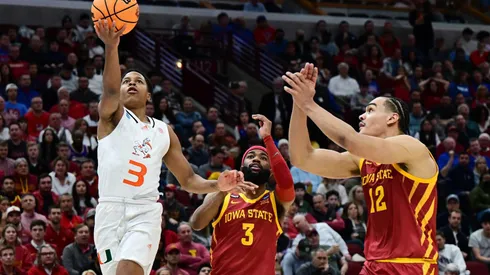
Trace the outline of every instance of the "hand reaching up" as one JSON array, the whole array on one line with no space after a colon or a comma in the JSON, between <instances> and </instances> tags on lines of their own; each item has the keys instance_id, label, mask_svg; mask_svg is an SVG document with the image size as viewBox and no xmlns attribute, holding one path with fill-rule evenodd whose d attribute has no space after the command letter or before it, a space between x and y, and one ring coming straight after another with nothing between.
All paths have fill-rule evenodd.
<instances>
[{"instance_id":1,"label":"hand reaching up","mask_svg":"<svg viewBox=\"0 0 490 275\"><path fill-rule=\"evenodd\" d=\"M120 30L116 31L116 23L115 21L111 23L107 20L98 20L94 25L97 36L103 41L106 46L110 46L114 47L118 46L120 41L120 37L124 32L126 25L123 26Z\"/></svg>"}]
</instances>

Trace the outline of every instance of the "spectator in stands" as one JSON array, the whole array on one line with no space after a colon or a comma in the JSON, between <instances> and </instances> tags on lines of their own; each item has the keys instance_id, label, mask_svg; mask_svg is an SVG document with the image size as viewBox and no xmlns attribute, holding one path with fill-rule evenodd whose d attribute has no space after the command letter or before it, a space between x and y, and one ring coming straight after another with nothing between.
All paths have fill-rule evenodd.
<instances>
[{"instance_id":1,"label":"spectator in stands","mask_svg":"<svg viewBox=\"0 0 490 275\"><path fill-rule=\"evenodd\" d=\"M2 246L2 248L0 248L0 263L1 261L0 269L0 273L3 274L22 274L26 272L26 270L21 270L19 267L15 266L15 248L11 246Z\"/></svg>"},{"instance_id":2,"label":"spectator in stands","mask_svg":"<svg viewBox=\"0 0 490 275\"><path fill-rule=\"evenodd\" d=\"M66 89L70 92L72 92L78 89L78 77L72 74L73 69L74 69L72 65L68 64L65 63L61 68L60 74L62 87L66 87ZM48 82L48 87L50 86Z\"/></svg>"},{"instance_id":3,"label":"spectator in stands","mask_svg":"<svg viewBox=\"0 0 490 275\"><path fill-rule=\"evenodd\" d=\"M446 226L439 229L444 235L445 241L448 244L456 245L460 249L463 254L464 259L465 257L466 259L470 252L468 246L468 236L462 232L461 222L462 222L463 213L459 209L451 211L449 218L449 224Z\"/></svg>"},{"instance_id":4,"label":"spectator in stands","mask_svg":"<svg viewBox=\"0 0 490 275\"><path fill-rule=\"evenodd\" d=\"M65 247L74 241L74 234L71 229L63 228L61 225L61 215L62 217L61 210L59 204L53 204L49 209L49 213L48 217L50 222L47 225L45 237L45 241L56 245L57 254L61 256Z\"/></svg>"},{"instance_id":5,"label":"spectator in stands","mask_svg":"<svg viewBox=\"0 0 490 275\"><path fill-rule=\"evenodd\" d=\"M70 150L70 160L74 162L78 165L85 160L91 157L92 157L92 150L87 146L83 144L83 140L84 136L83 132L79 130L73 132L73 143L69 146ZM96 156L93 157L96 158Z\"/></svg>"},{"instance_id":6,"label":"spectator in stands","mask_svg":"<svg viewBox=\"0 0 490 275\"><path fill-rule=\"evenodd\" d=\"M33 220L29 227L31 232L32 240L24 246L29 250L32 259L36 259L38 252L43 245L49 245L45 242L44 238L46 229L46 222L41 220Z\"/></svg>"},{"instance_id":7,"label":"spectator in stands","mask_svg":"<svg viewBox=\"0 0 490 275\"><path fill-rule=\"evenodd\" d=\"M27 194L23 195L21 200L22 208L23 211L21 215L21 223L23 228L31 228L31 223L35 220L40 220L46 222L47 222L47 220L44 216L40 214L35 212L36 207L36 203L35 196L31 194Z\"/></svg>"},{"instance_id":8,"label":"spectator in stands","mask_svg":"<svg viewBox=\"0 0 490 275\"><path fill-rule=\"evenodd\" d=\"M452 244L446 244L446 240L443 232L438 231L436 234L436 239L438 247L439 253L438 264L439 268L439 272L445 272L448 268L448 264L455 264L458 268L459 274L465 274L466 266L463 255L458 247Z\"/></svg>"},{"instance_id":9,"label":"spectator in stands","mask_svg":"<svg viewBox=\"0 0 490 275\"><path fill-rule=\"evenodd\" d=\"M18 88L16 84L11 83L6 86L5 90L7 95L7 101L5 104L5 112L7 112L12 118L15 121L24 116L27 112L27 107L23 104L17 101L18 93Z\"/></svg>"},{"instance_id":10,"label":"spectator in stands","mask_svg":"<svg viewBox=\"0 0 490 275\"><path fill-rule=\"evenodd\" d=\"M317 175L312 174L308 172L302 170L298 168L293 166L290 170L292 176L295 183L302 183L305 185L311 185L312 187L312 192L317 192L318 187L321 185L323 178Z\"/></svg>"},{"instance_id":11,"label":"spectator in stands","mask_svg":"<svg viewBox=\"0 0 490 275\"><path fill-rule=\"evenodd\" d=\"M89 81L88 77L84 76L80 76L78 80L78 89L74 91L70 94L70 99L82 103L87 104L92 101L98 101L99 97L99 95L90 90L89 85ZM61 100L60 103L61 105Z\"/></svg>"},{"instance_id":12,"label":"spectator in stands","mask_svg":"<svg viewBox=\"0 0 490 275\"><path fill-rule=\"evenodd\" d=\"M254 38L256 43L259 47L263 47L270 43L274 41L275 28L271 27L268 22L265 16L261 15L257 17L256 22L256 27L254 31Z\"/></svg>"},{"instance_id":13,"label":"spectator in stands","mask_svg":"<svg viewBox=\"0 0 490 275\"><path fill-rule=\"evenodd\" d=\"M315 250L311 253L312 261L304 264L297 270L296 274L299 275L304 275L321 273L330 274L335 274L333 269L329 266L328 261L328 257L327 252L323 249L319 249Z\"/></svg>"},{"instance_id":14,"label":"spectator in stands","mask_svg":"<svg viewBox=\"0 0 490 275\"><path fill-rule=\"evenodd\" d=\"M224 146L231 147L235 145L236 141L232 135L226 131L225 124L220 122L216 124L216 127L214 133L210 134L208 137L208 144L211 146L222 148L220 147Z\"/></svg>"},{"instance_id":15,"label":"spectator in stands","mask_svg":"<svg viewBox=\"0 0 490 275\"><path fill-rule=\"evenodd\" d=\"M58 157L53 161L54 170L48 174L51 176L53 185L53 191L59 196L66 193L71 194L73 185L75 184L76 178L74 174L68 172L68 161L64 160Z\"/></svg>"},{"instance_id":16,"label":"spectator in stands","mask_svg":"<svg viewBox=\"0 0 490 275\"><path fill-rule=\"evenodd\" d=\"M414 137L422 142L430 151L434 156L436 152L436 148L441 142L438 135L436 133L430 120L427 117L422 120L421 124L419 131L415 133Z\"/></svg>"},{"instance_id":17,"label":"spectator in stands","mask_svg":"<svg viewBox=\"0 0 490 275\"><path fill-rule=\"evenodd\" d=\"M83 224L79 224L74 228L75 236L75 241L64 248L62 258L63 265L68 271L70 275L80 275L84 271L84 267L92 264L95 259L92 258L93 253L95 248L94 245L88 243L89 237L89 230L87 225Z\"/></svg>"},{"instance_id":18,"label":"spectator in stands","mask_svg":"<svg viewBox=\"0 0 490 275\"><path fill-rule=\"evenodd\" d=\"M215 132L215 129L218 122L219 113L217 108L213 106L212 106L208 108L206 118L202 118L201 120L202 124L206 130L206 135L209 135Z\"/></svg>"},{"instance_id":19,"label":"spectator in stands","mask_svg":"<svg viewBox=\"0 0 490 275\"><path fill-rule=\"evenodd\" d=\"M48 274L55 275L69 275L68 271L62 266L58 262L58 258L55 250L50 244L44 244L39 247L39 252L36 259L36 264L29 270L29 274L34 275Z\"/></svg>"},{"instance_id":20,"label":"spectator in stands","mask_svg":"<svg viewBox=\"0 0 490 275\"><path fill-rule=\"evenodd\" d=\"M5 103L4 99L0 96L0 141L6 141L11 138L10 137L9 133L8 124L10 124L10 121L7 120L6 117L10 117L10 115L8 113L4 112L5 108Z\"/></svg>"},{"instance_id":21,"label":"spectator in stands","mask_svg":"<svg viewBox=\"0 0 490 275\"><path fill-rule=\"evenodd\" d=\"M61 219L60 221L61 227L69 229L72 229L83 223L83 220L74 209L73 196L70 194L66 193L60 196L60 206L62 213Z\"/></svg>"},{"instance_id":22,"label":"spectator in stands","mask_svg":"<svg viewBox=\"0 0 490 275\"><path fill-rule=\"evenodd\" d=\"M0 171L2 171L2 175L5 176L11 176L14 174L15 170L15 161L12 159L8 157L9 153L9 150L8 141L0 141Z\"/></svg>"},{"instance_id":23,"label":"spectator in stands","mask_svg":"<svg viewBox=\"0 0 490 275\"><path fill-rule=\"evenodd\" d=\"M27 160L24 158L19 158L15 160L15 172L13 176L13 179L15 183L15 190L16 194L22 195L33 192L37 189L37 177L29 173L28 164Z\"/></svg>"},{"instance_id":24,"label":"spectator in stands","mask_svg":"<svg viewBox=\"0 0 490 275\"><path fill-rule=\"evenodd\" d=\"M21 202L20 196L15 193L15 184L13 178L9 176L4 176L2 181L1 192L2 196L7 198L9 201L10 205L20 206L20 200Z\"/></svg>"},{"instance_id":25,"label":"spectator in stands","mask_svg":"<svg viewBox=\"0 0 490 275\"><path fill-rule=\"evenodd\" d=\"M266 45L266 50L270 53L279 56L286 52L285 51L288 44L288 41L284 38L285 34L283 29L276 29L274 36L274 40ZM252 1L256 1L258 0L254 0Z\"/></svg>"},{"instance_id":26,"label":"spectator in stands","mask_svg":"<svg viewBox=\"0 0 490 275\"><path fill-rule=\"evenodd\" d=\"M298 244L295 250L289 250L284 257L281 262L282 274L285 275L294 275L299 268L310 260L312 248L310 242L306 239L302 239Z\"/></svg>"},{"instance_id":27,"label":"spectator in stands","mask_svg":"<svg viewBox=\"0 0 490 275\"><path fill-rule=\"evenodd\" d=\"M45 163L40 159L39 146L37 143L31 142L27 144L28 158L28 170L32 175L37 176L41 175L41 174L50 172L48 165Z\"/></svg>"},{"instance_id":28,"label":"spectator in stands","mask_svg":"<svg viewBox=\"0 0 490 275\"><path fill-rule=\"evenodd\" d=\"M97 141L92 135L96 134L99 118L98 106L98 102L99 101L95 100L94 101L90 101L88 104L88 114L82 118L87 122L87 129L80 129L88 135L87 140L89 136L91 137L90 144L88 144L88 139L87 142L84 138L84 144L92 148L94 150L97 144ZM91 140L93 139L94 141Z\"/></svg>"},{"instance_id":29,"label":"spectator in stands","mask_svg":"<svg viewBox=\"0 0 490 275\"><path fill-rule=\"evenodd\" d=\"M349 70L349 66L345 63L340 63L338 66L339 75L333 77L330 81L328 88L331 93L336 96L348 99L348 102L350 102L350 98L361 91L358 83L355 79L351 78L348 74Z\"/></svg>"},{"instance_id":30,"label":"spectator in stands","mask_svg":"<svg viewBox=\"0 0 490 275\"><path fill-rule=\"evenodd\" d=\"M183 128L184 132L184 136L187 137L191 136L192 130L192 125L194 121L202 119L201 118L201 114L196 111L193 105L193 102L191 98L188 97L184 99L183 104L183 111L179 112L176 116L177 123Z\"/></svg>"},{"instance_id":31,"label":"spectator in stands","mask_svg":"<svg viewBox=\"0 0 490 275\"><path fill-rule=\"evenodd\" d=\"M19 158L27 158L27 144L26 142L22 140L23 136L23 132L20 126L17 122L14 122L10 124L9 129L10 138L8 141L8 157L9 157L15 160Z\"/></svg>"},{"instance_id":32,"label":"spectator in stands","mask_svg":"<svg viewBox=\"0 0 490 275\"><path fill-rule=\"evenodd\" d=\"M307 198L311 198L311 195L309 195L311 188L312 189L311 185L307 185L304 184L304 183L298 182L294 184L295 190L295 199L298 203L298 213L304 214L313 212L313 208L311 206L310 201L312 202L312 200L307 200L305 199ZM306 193L307 191L307 186L308 186L308 190L308 194Z\"/></svg>"},{"instance_id":33,"label":"spectator in stands","mask_svg":"<svg viewBox=\"0 0 490 275\"><path fill-rule=\"evenodd\" d=\"M177 232L179 237L179 242L175 244L177 248L180 252L180 259L179 264L184 266L184 270L188 272L191 275L197 275L197 270L201 264L210 262L210 255L208 250L202 244L196 243L192 241L192 237L193 231L189 224L185 223L181 223L178 228Z\"/></svg>"},{"instance_id":34,"label":"spectator in stands","mask_svg":"<svg viewBox=\"0 0 490 275\"><path fill-rule=\"evenodd\" d=\"M267 11L265 7L262 3L257 0L250 0L244 4L243 7L243 11L248 12L255 12L266 13Z\"/></svg>"},{"instance_id":35,"label":"spectator in stands","mask_svg":"<svg viewBox=\"0 0 490 275\"><path fill-rule=\"evenodd\" d=\"M58 106L59 106L59 110L61 117L61 126L69 131L72 131L74 127L75 121L75 119L69 116L69 103L67 100L63 99L61 101L60 99Z\"/></svg>"},{"instance_id":36,"label":"spectator in stands","mask_svg":"<svg viewBox=\"0 0 490 275\"><path fill-rule=\"evenodd\" d=\"M289 127L289 123L288 123L292 108L292 99L290 95L284 92L283 88L284 86L284 82L281 77L278 77L273 80L272 92L265 94L262 98L259 107L259 113L262 114L272 121L274 128L276 124L281 124L284 128L285 132L287 132Z\"/></svg>"},{"instance_id":37,"label":"spectator in stands","mask_svg":"<svg viewBox=\"0 0 490 275\"><path fill-rule=\"evenodd\" d=\"M336 206L332 204L328 203L328 206L324 194L316 194L313 198L313 204L314 208L313 213L314 218L319 222L325 222L333 229L338 232L342 232L344 230L345 226L344 220L341 217L340 213L336 212Z\"/></svg>"},{"instance_id":38,"label":"spectator in stands","mask_svg":"<svg viewBox=\"0 0 490 275\"><path fill-rule=\"evenodd\" d=\"M337 179L331 179L323 178L321 183L319 187L318 188L316 193L324 194L325 195L331 191L337 192L333 194L335 194L338 200L336 203L344 204L348 202L348 198L347 194L346 189L343 185L345 181ZM327 197L324 198L328 199Z\"/></svg>"},{"instance_id":39,"label":"spectator in stands","mask_svg":"<svg viewBox=\"0 0 490 275\"><path fill-rule=\"evenodd\" d=\"M87 212L91 209L95 208L97 205L97 201L93 197L88 194L89 185L86 181L78 180L73 186L72 195L73 193L73 205L76 212L81 216L85 216Z\"/></svg>"},{"instance_id":40,"label":"spectator in stands","mask_svg":"<svg viewBox=\"0 0 490 275\"><path fill-rule=\"evenodd\" d=\"M434 42L434 32L432 24L433 16L431 4L429 0L420 0L415 3L415 8L409 14L409 22L413 29L413 33L416 39L417 47L423 54L427 56L430 49L432 49Z\"/></svg>"},{"instance_id":41,"label":"spectator in stands","mask_svg":"<svg viewBox=\"0 0 490 275\"><path fill-rule=\"evenodd\" d=\"M214 172L222 172L226 170L230 170L232 169L228 166L223 164L224 157L224 153L219 147L215 147L210 150L210 159L208 163L204 164L199 167L199 173L203 178L207 178Z\"/></svg>"},{"instance_id":42,"label":"spectator in stands","mask_svg":"<svg viewBox=\"0 0 490 275\"><path fill-rule=\"evenodd\" d=\"M47 129L51 129L55 131L57 136L59 140L64 142L70 144L73 142L72 136L69 130L65 128L61 125L62 121L62 117L60 113L51 113L49 119L49 124L40 134L39 142L43 142L44 134L44 133Z\"/></svg>"},{"instance_id":43,"label":"spectator in stands","mask_svg":"<svg viewBox=\"0 0 490 275\"><path fill-rule=\"evenodd\" d=\"M474 185L474 175L472 170L469 165L469 156L467 152L462 152L459 156L458 164L454 168L449 171L448 177L451 181L451 185L449 188L450 193L469 195L471 190Z\"/></svg>"},{"instance_id":44,"label":"spectator in stands","mask_svg":"<svg viewBox=\"0 0 490 275\"><path fill-rule=\"evenodd\" d=\"M46 129L42 131L39 137L40 137L40 157L41 161L48 164L48 165L56 158L57 154L57 146L59 142L58 136L56 134L53 128L46 128Z\"/></svg>"},{"instance_id":45,"label":"spectator in stands","mask_svg":"<svg viewBox=\"0 0 490 275\"><path fill-rule=\"evenodd\" d=\"M78 164L71 160L71 154L70 147L67 143L61 142L57 145L57 157L67 162L68 164L68 172L75 174L73 175L75 176L79 174L80 168ZM51 167L55 169L55 165L54 161L52 162L51 163Z\"/></svg>"},{"instance_id":46,"label":"spectator in stands","mask_svg":"<svg viewBox=\"0 0 490 275\"><path fill-rule=\"evenodd\" d=\"M11 69L12 77L15 79L19 79L23 74L28 73L29 63L21 59L20 58L20 47L17 45L13 44L10 46L9 55L9 61L8 63ZM30 101L26 102L29 103Z\"/></svg>"},{"instance_id":47,"label":"spectator in stands","mask_svg":"<svg viewBox=\"0 0 490 275\"><path fill-rule=\"evenodd\" d=\"M198 167L207 163L209 159L209 155L207 151L206 149L205 151L205 141L204 137L200 134L195 134L191 139L191 147L188 148L187 151L189 155L189 160L190 162Z\"/></svg>"},{"instance_id":48,"label":"spectator in stands","mask_svg":"<svg viewBox=\"0 0 490 275\"><path fill-rule=\"evenodd\" d=\"M15 227L13 224L7 224L2 233L2 237L0 240L0 244L3 246L9 246L14 248L15 252L15 258L14 267L19 268L22 272L26 272L32 267L34 259L31 258L31 254L24 245L22 245Z\"/></svg>"},{"instance_id":49,"label":"spectator in stands","mask_svg":"<svg viewBox=\"0 0 490 275\"><path fill-rule=\"evenodd\" d=\"M351 258L345 242L337 232L331 228L325 223L322 222L314 224L309 224L305 218L305 216L301 214L298 214L293 218L294 226L302 233L297 235L293 241L292 248L295 249L300 240L304 239L307 233L314 229L318 232L320 239L320 245L331 246L338 245L340 248L340 250L346 259L350 260Z\"/></svg>"},{"instance_id":50,"label":"spectator in stands","mask_svg":"<svg viewBox=\"0 0 490 275\"><path fill-rule=\"evenodd\" d=\"M91 159L87 159L80 163L81 170L80 168L80 174L77 178L77 180L82 180L88 183L88 195L93 198L98 199L99 195L98 194L98 181L99 179L95 169L95 162Z\"/></svg>"},{"instance_id":51,"label":"spectator in stands","mask_svg":"<svg viewBox=\"0 0 490 275\"><path fill-rule=\"evenodd\" d=\"M85 75L89 82L88 87L88 89L97 95L101 95L102 93L103 88L102 83L102 76L100 75L96 75L95 72L95 68L92 62L88 61L85 65L84 71Z\"/></svg>"},{"instance_id":52,"label":"spectator in stands","mask_svg":"<svg viewBox=\"0 0 490 275\"><path fill-rule=\"evenodd\" d=\"M487 212L482 215L480 220L482 228L473 232L470 236L469 242L469 246L472 250L475 259L486 264L490 261L490 251L487 245L490 241L490 212Z\"/></svg>"},{"instance_id":53,"label":"spectator in stands","mask_svg":"<svg viewBox=\"0 0 490 275\"><path fill-rule=\"evenodd\" d=\"M477 49L470 53L470 60L473 65L473 66L478 67L487 61L489 53L485 50L485 43L483 42L478 42Z\"/></svg>"},{"instance_id":54,"label":"spectator in stands","mask_svg":"<svg viewBox=\"0 0 490 275\"><path fill-rule=\"evenodd\" d=\"M490 173L487 171L480 176L480 183L470 191L470 200L473 211L479 216L480 216L490 208L490 199L488 195L490 192Z\"/></svg>"},{"instance_id":55,"label":"spectator in stands","mask_svg":"<svg viewBox=\"0 0 490 275\"><path fill-rule=\"evenodd\" d=\"M167 214L169 219L173 219L170 221L176 224L177 224L183 221L187 221L188 219L187 214L183 205L176 200L176 193L177 189L176 185L170 184L166 184L168 185L164 188L165 196L164 208Z\"/></svg>"},{"instance_id":56,"label":"spectator in stands","mask_svg":"<svg viewBox=\"0 0 490 275\"><path fill-rule=\"evenodd\" d=\"M31 77L30 75L26 73L27 74L22 74L19 81L19 89L17 97L17 101L21 104L25 105L28 109L31 105L31 102L34 97L38 97L39 96L39 92L32 89L31 86Z\"/></svg>"},{"instance_id":57,"label":"spectator in stands","mask_svg":"<svg viewBox=\"0 0 490 275\"><path fill-rule=\"evenodd\" d=\"M189 274L186 270L179 268L179 264L181 261L181 255L180 248L176 245L178 244L171 244L166 247L165 252L165 258L166 262L167 262L165 266L157 270L156 274L158 275L161 274L165 274L164 271L165 270L170 272L167 274L185 275L189 275Z\"/></svg>"},{"instance_id":58,"label":"spectator in stands","mask_svg":"<svg viewBox=\"0 0 490 275\"><path fill-rule=\"evenodd\" d=\"M48 217L50 207L59 203L59 197L55 193L51 191L52 189L52 179L48 174L44 173L38 177L38 190L33 192L33 194L36 199L36 212L45 216Z\"/></svg>"},{"instance_id":59,"label":"spectator in stands","mask_svg":"<svg viewBox=\"0 0 490 275\"><path fill-rule=\"evenodd\" d=\"M162 98L161 98L159 103L155 110L154 117L168 124L172 125L176 124L176 119L174 114L169 105L168 99L164 97Z\"/></svg>"},{"instance_id":60,"label":"spectator in stands","mask_svg":"<svg viewBox=\"0 0 490 275\"><path fill-rule=\"evenodd\" d=\"M97 38L94 32L87 32L85 35L84 42L89 54L89 58L92 58L97 55L104 55L104 48L96 43L97 42Z\"/></svg>"},{"instance_id":61,"label":"spectator in stands","mask_svg":"<svg viewBox=\"0 0 490 275\"><path fill-rule=\"evenodd\" d=\"M49 122L49 113L43 110L43 103L42 98L38 96L31 99L31 110L26 113L25 117L28 123L28 133L29 137L37 138L43 129L47 127Z\"/></svg>"}]
</instances>

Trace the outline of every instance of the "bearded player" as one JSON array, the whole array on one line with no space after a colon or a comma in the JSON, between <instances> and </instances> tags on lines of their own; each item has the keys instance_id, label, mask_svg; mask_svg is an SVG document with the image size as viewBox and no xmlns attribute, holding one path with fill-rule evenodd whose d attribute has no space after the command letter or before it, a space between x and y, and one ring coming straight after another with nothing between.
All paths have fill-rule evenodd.
<instances>
[{"instance_id":1,"label":"bearded player","mask_svg":"<svg viewBox=\"0 0 490 275\"><path fill-rule=\"evenodd\" d=\"M262 115L253 115L252 118L259 120L260 126L259 132L264 139L266 147L258 146L253 146L248 149L243 156L241 169L244 174L245 181L252 182L259 186L256 191L243 194L220 192L207 195L202 205L195 211L190 220L193 229L199 230L207 226L211 221L214 228L211 250L212 275L248 275L252 274L275 275L275 260L277 239L282 232L280 221L294 200L295 195L293 181L288 166L275 145L271 135L271 122ZM271 170L276 182L275 192L266 190L266 185L271 175Z\"/></svg>"},{"instance_id":2,"label":"bearded player","mask_svg":"<svg viewBox=\"0 0 490 275\"><path fill-rule=\"evenodd\" d=\"M293 96L294 104L290 126L290 139L291 161L297 168L328 178L338 178L361 177L369 216L365 246L366 262L361 273L381 275L388 274L438 274L437 267L438 252L435 242L437 193L436 184L438 173L437 164L424 144L407 134L409 123L409 112L406 104L395 98L379 97L369 103L364 114L360 116L360 133L356 132L351 126L331 114L316 104L313 99L318 70L308 63L301 72L296 74L288 73L282 78L291 86L283 88ZM313 149L310 143L307 127L307 116L323 131L326 136L347 151L343 153L321 149Z\"/></svg>"},{"instance_id":3,"label":"bearded player","mask_svg":"<svg viewBox=\"0 0 490 275\"><path fill-rule=\"evenodd\" d=\"M157 202L159 195L158 191L162 160L178 180L184 190L194 193L205 193L230 190L241 191L248 188L254 191L255 185L243 182L243 174L236 171L225 172L217 181L208 181L196 175L183 155L180 143L172 129L162 121L145 116L147 101L151 100L151 84L144 75L136 71L129 71L122 78L119 66L118 49L119 39L125 28L115 32L115 22L110 27L107 20L99 20L94 27L99 37L105 44L105 65L103 79L104 88L99 106L100 118L97 133L99 141L98 151L99 169L99 191L100 197L96 216L94 237L103 274L134 275L149 274L158 249L161 230L162 205Z\"/></svg>"}]
</instances>

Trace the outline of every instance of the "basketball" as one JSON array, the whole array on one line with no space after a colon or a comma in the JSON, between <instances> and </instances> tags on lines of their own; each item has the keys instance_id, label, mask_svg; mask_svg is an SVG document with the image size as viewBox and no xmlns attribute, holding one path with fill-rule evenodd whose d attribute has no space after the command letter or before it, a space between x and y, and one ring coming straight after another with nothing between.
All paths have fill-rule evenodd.
<instances>
[{"instance_id":1,"label":"basketball","mask_svg":"<svg viewBox=\"0 0 490 275\"><path fill-rule=\"evenodd\" d=\"M126 28L123 34L129 33L136 25L138 21L139 17L139 8L138 4L136 0L94 0L91 9L92 19L95 24L99 20L108 20L111 25L113 21L116 21L116 30L120 30L126 23Z\"/></svg>"}]
</instances>

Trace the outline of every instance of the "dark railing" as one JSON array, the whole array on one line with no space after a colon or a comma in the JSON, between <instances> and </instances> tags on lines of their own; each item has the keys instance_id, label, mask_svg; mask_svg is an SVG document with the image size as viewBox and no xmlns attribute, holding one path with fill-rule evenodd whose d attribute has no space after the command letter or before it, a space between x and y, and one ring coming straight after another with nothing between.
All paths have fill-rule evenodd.
<instances>
[{"instance_id":1,"label":"dark railing","mask_svg":"<svg viewBox=\"0 0 490 275\"><path fill-rule=\"evenodd\" d=\"M238 109L233 108L233 106L239 106L239 99L234 95L230 93L228 88L222 84L209 73L202 70L201 63L183 56L176 52L163 41L148 33L140 29L136 29L135 32L136 45L134 53L137 58L147 63L149 67L158 69L185 95L193 98L206 107L215 106L226 114L226 122L232 126L236 124L238 117Z\"/></svg>"},{"instance_id":2,"label":"dark railing","mask_svg":"<svg viewBox=\"0 0 490 275\"><path fill-rule=\"evenodd\" d=\"M283 64L255 45L255 43L249 43L238 36L230 33L228 47L228 51L234 63L238 65L242 69L246 71L260 81L270 87L272 86L272 81L276 78L284 74L285 68Z\"/></svg>"}]
</instances>

